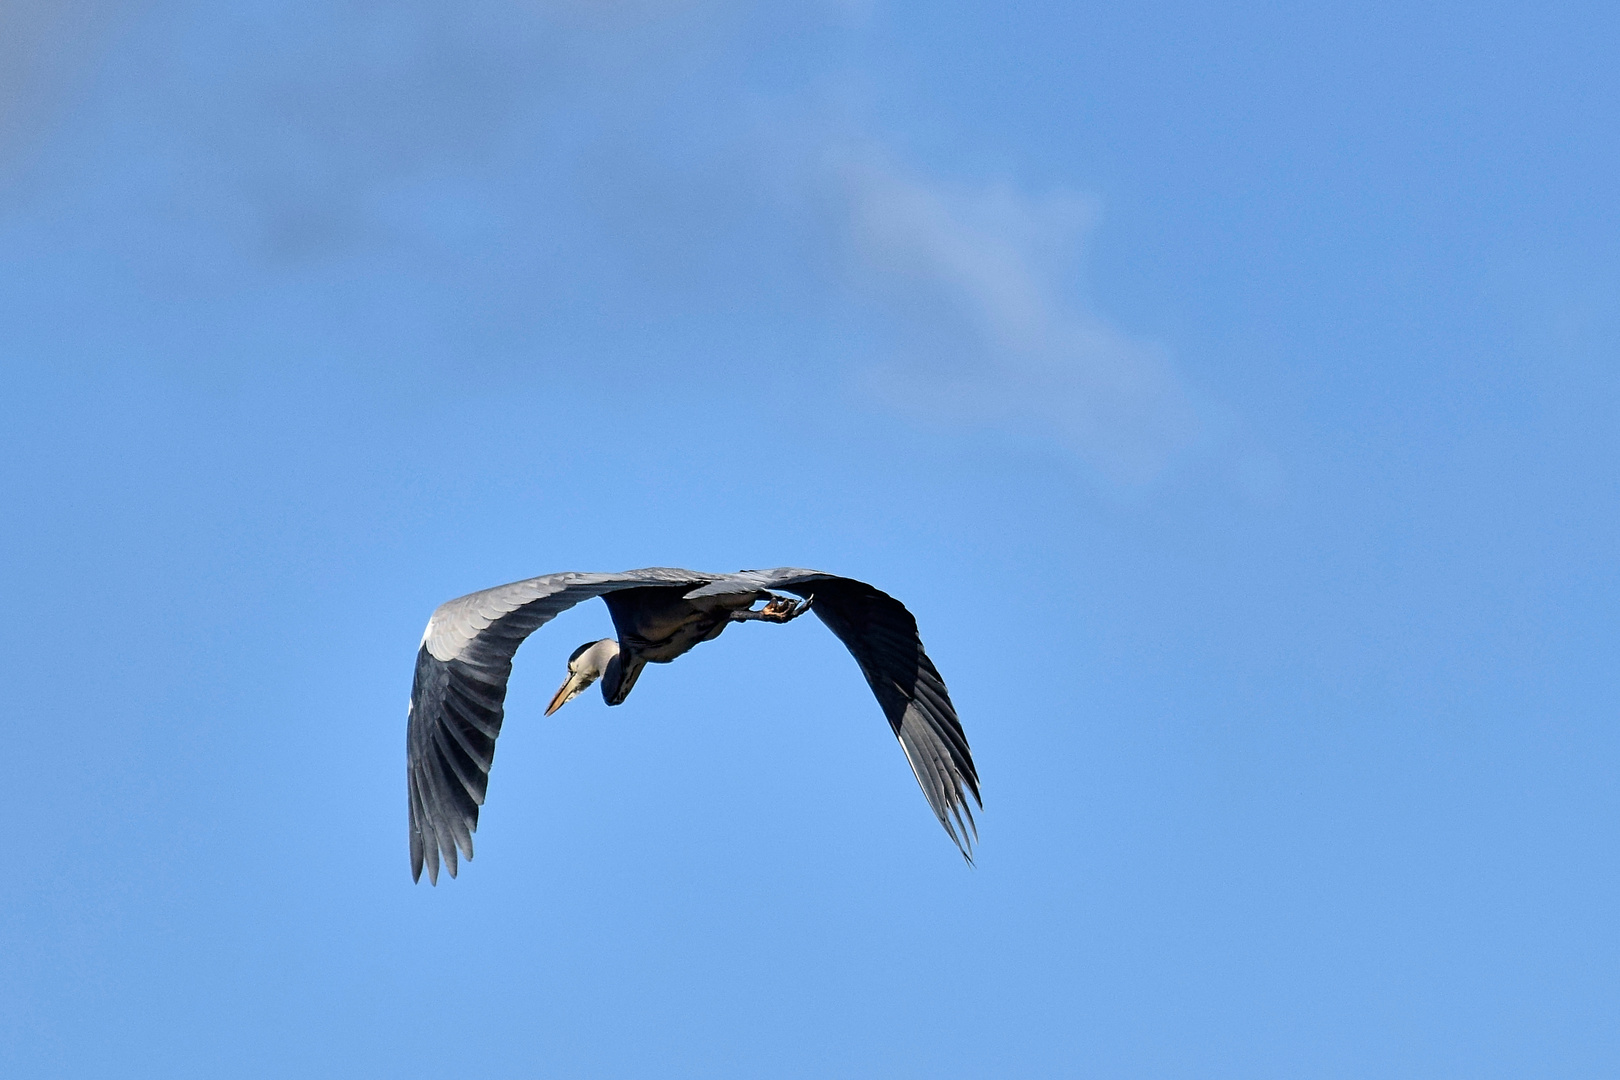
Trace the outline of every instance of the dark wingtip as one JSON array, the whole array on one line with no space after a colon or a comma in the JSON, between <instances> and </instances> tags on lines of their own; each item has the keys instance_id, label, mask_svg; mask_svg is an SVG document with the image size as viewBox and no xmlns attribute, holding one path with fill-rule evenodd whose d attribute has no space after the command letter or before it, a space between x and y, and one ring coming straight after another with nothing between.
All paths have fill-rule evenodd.
<instances>
[{"instance_id":1,"label":"dark wingtip","mask_svg":"<svg viewBox=\"0 0 1620 1080\"><path fill-rule=\"evenodd\" d=\"M974 844L977 840L976 826L970 840L968 829L963 827L960 838L947 826L947 831L951 832L951 836L966 863L971 867L975 865L973 855ZM971 823L971 814L968 819Z\"/></svg>"}]
</instances>

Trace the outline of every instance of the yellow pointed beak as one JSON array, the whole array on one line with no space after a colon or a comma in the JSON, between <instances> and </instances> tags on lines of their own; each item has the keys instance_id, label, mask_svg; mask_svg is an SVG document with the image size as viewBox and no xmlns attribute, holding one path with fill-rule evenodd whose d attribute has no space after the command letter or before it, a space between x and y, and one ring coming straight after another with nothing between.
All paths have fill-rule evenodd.
<instances>
[{"instance_id":1,"label":"yellow pointed beak","mask_svg":"<svg viewBox=\"0 0 1620 1080\"><path fill-rule=\"evenodd\" d=\"M582 689L580 685L581 677L571 673L552 699L545 711L545 716L550 716Z\"/></svg>"}]
</instances>

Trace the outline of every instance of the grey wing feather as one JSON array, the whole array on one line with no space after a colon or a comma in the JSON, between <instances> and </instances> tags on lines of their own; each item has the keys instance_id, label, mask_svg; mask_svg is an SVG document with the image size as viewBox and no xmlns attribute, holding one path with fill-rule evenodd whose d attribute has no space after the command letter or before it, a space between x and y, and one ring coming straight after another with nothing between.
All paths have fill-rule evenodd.
<instances>
[{"instance_id":1,"label":"grey wing feather","mask_svg":"<svg viewBox=\"0 0 1620 1080\"><path fill-rule=\"evenodd\" d=\"M583 601L619 589L654 584L706 584L715 576L663 567L614 574L565 573L542 576L474 593L442 604L431 616L417 658L407 725L407 765L410 855L414 881L426 867L430 881L436 884L441 857L451 876L457 875L458 856L469 859L504 713L504 701L514 652L530 634L563 611Z\"/></svg>"},{"instance_id":2,"label":"grey wing feather","mask_svg":"<svg viewBox=\"0 0 1620 1080\"><path fill-rule=\"evenodd\" d=\"M969 746L942 678L923 648L913 616L898 600L863 582L803 569L781 568L773 570L749 571L716 579L698 592L714 592L745 588L783 590L814 599L812 610L850 650L878 700L935 815L970 863L977 832L967 797L981 807L979 783Z\"/></svg>"}]
</instances>

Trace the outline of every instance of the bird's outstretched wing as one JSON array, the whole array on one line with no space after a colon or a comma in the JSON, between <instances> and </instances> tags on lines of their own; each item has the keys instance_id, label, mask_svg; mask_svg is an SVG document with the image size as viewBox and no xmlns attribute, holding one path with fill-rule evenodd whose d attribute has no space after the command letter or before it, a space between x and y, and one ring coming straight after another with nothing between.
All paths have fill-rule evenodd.
<instances>
[{"instance_id":1,"label":"bird's outstretched wing","mask_svg":"<svg viewBox=\"0 0 1620 1080\"><path fill-rule=\"evenodd\" d=\"M653 568L615 574L563 573L533 578L467 595L441 605L430 618L417 658L407 726L407 765L410 851L413 879L418 880L425 865L430 881L436 884L441 856L452 877L457 873L459 855L471 859L475 832L504 712L504 703L513 655L524 639L558 614L583 601L615 590L651 585L704 585L716 576L675 569Z\"/></svg>"},{"instance_id":2,"label":"bird's outstretched wing","mask_svg":"<svg viewBox=\"0 0 1620 1080\"><path fill-rule=\"evenodd\" d=\"M863 582L797 568L779 568L720 576L694 592L700 594L749 588L786 591L814 599L812 610L849 649L877 698L935 815L970 863L977 834L967 796L981 806L978 777L966 739L943 680L924 650L913 615L898 600Z\"/></svg>"}]
</instances>

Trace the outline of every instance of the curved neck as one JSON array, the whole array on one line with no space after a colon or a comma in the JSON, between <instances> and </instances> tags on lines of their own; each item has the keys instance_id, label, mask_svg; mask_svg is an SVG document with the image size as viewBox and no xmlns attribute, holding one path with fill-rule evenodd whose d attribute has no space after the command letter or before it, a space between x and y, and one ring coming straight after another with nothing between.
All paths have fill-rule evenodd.
<instances>
[{"instance_id":1,"label":"curved neck","mask_svg":"<svg viewBox=\"0 0 1620 1080\"><path fill-rule=\"evenodd\" d=\"M579 666L582 671L591 673L593 679L600 678L606 672L609 662L619 655L620 649L616 639L609 638L596 641L579 658Z\"/></svg>"}]
</instances>

